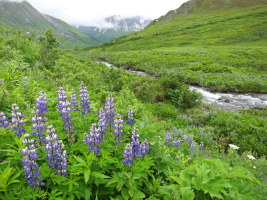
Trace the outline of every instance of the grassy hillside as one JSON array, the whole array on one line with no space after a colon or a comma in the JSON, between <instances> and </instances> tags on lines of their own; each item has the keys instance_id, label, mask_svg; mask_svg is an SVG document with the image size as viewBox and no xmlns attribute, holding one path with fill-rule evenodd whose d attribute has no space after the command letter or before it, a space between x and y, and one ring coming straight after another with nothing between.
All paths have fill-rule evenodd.
<instances>
[{"instance_id":1,"label":"grassy hillside","mask_svg":"<svg viewBox=\"0 0 267 200\"><path fill-rule=\"evenodd\" d=\"M156 23L137 33L129 35L105 44L103 48L116 51L125 50L145 50L155 48L166 47L189 46L239 45L255 45L266 46L267 36L266 29L267 31L267 2L265 1L261 3L256 3L250 6L244 7L227 7L224 9L212 9L198 10L185 16L179 16L164 22L165 23ZM240 0L244 2L248 0Z\"/></svg>"},{"instance_id":2,"label":"grassy hillside","mask_svg":"<svg viewBox=\"0 0 267 200\"><path fill-rule=\"evenodd\" d=\"M174 76L179 80L190 84L203 86L218 91L249 92L267 92L267 1L230 0L226 1L208 0L193 0L183 4L180 8L170 12L151 23L146 29L104 44L97 48L86 51L80 51L80 55L87 57L109 61L116 65L149 72L157 76Z\"/></svg>"},{"instance_id":3,"label":"grassy hillside","mask_svg":"<svg viewBox=\"0 0 267 200\"><path fill-rule=\"evenodd\" d=\"M0 1L0 24L5 25L3 26L19 29L29 33L30 34L43 34L48 28L52 28L55 32L59 39L61 43L61 48L82 48L95 45L97 41L90 37L80 32L76 29L70 25L60 20L47 15L42 14L33 7L26 1L20 2Z\"/></svg>"}]
</instances>

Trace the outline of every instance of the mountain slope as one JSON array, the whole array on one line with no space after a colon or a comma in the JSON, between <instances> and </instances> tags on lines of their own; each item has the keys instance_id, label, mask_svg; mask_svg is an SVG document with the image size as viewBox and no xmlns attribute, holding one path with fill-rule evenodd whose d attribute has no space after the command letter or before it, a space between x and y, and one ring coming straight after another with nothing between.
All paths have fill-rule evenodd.
<instances>
[{"instance_id":1,"label":"mountain slope","mask_svg":"<svg viewBox=\"0 0 267 200\"><path fill-rule=\"evenodd\" d=\"M126 36L105 44L105 47L112 50L128 50L147 49L163 47L194 46L229 45L243 44L250 45L256 44L265 45L267 40L267 1L260 0L252 1L255 3L249 3L249 0L228 0L220 1L221 5L217 5L218 0L192 0L187 4L187 9L183 6L176 11L177 15L175 15L171 12L164 16L154 21L145 29L136 33ZM222 2L227 2L223 4Z\"/></svg>"},{"instance_id":2,"label":"mountain slope","mask_svg":"<svg viewBox=\"0 0 267 200\"><path fill-rule=\"evenodd\" d=\"M13 2L2 0L0 3L0 24L9 27L23 30L29 33L36 32L40 34L44 33L47 28L53 28L55 32L61 43L61 47L70 48L75 48L82 47L91 46L97 43L97 41L82 33L70 25L61 20L55 18L47 15L42 14L33 7L26 1L20 2Z\"/></svg>"},{"instance_id":3,"label":"mountain slope","mask_svg":"<svg viewBox=\"0 0 267 200\"><path fill-rule=\"evenodd\" d=\"M122 18L122 17L118 15L114 15L105 19L106 25L102 27L90 26L79 26L79 30L84 33L91 37L95 38L100 41L103 42L109 41L116 38L127 35L134 32L144 29L151 21L150 19L146 19L139 16L127 18Z\"/></svg>"}]
</instances>

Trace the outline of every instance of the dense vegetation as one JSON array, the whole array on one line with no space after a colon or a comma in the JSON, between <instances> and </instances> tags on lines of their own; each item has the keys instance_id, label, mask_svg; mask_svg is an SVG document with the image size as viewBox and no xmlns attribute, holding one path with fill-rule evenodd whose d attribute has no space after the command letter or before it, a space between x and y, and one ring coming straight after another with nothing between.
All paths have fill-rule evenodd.
<instances>
[{"instance_id":1,"label":"dense vegetation","mask_svg":"<svg viewBox=\"0 0 267 200\"><path fill-rule=\"evenodd\" d=\"M199 84L218 90L249 91L266 92L266 51L264 47L251 47L246 49L240 46L232 47L178 47L121 52L93 50L83 50L70 53L57 48L58 42L51 30L36 40L20 31L8 29L0 26L0 199L128 199L179 199L184 200L203 199L253 199L262 200L266 198L267 186L266 158L267 146L267 110L244 110L236 113L216 110L212 106L201 103L201 96L189 88L184 82ZM144 77L129 73L121 69L108 68L103 64L88 59L103 59L121 66L147 71L157 76L157 78Z\"/></svg>"}]
</instances>

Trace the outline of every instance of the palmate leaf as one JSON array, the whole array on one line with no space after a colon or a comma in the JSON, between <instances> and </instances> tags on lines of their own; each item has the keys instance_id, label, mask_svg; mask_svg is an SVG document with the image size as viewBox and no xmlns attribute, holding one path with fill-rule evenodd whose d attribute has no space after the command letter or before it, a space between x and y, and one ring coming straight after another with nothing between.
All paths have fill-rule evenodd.
<instances>
[{"instance_id":1,"label":"palmate leaf","mask_svg":"<svg viewBox=\"0 0 267 200\"><path fill-rule=\"evenodd\" d=\"M20 182L21 181L16 179L20 176L21 172L17 172L16 174L12 175L14 173L14 169L13 169L9 167L5 168L4 170L0 171L0 191L6 191L8 186L12 184Z\"/></svg>"}]
</instances>

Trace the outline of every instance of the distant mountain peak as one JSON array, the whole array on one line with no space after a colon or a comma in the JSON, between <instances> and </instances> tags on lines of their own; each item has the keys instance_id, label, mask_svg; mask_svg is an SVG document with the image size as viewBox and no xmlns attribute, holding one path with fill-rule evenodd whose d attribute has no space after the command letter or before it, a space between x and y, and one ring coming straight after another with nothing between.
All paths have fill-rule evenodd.
<instances>
[{"instance_id":1,"label":"distant mountain peak","mask_svg":"<svg viewBox=\"0 0 267 200\"><path fill-rule=\"evenodd\" d=\"M151 19L145 18L140 16L128 17L123 17L120 15L113 15L108 17L104 18L105 22L102 26L79 26L79 30L84 33L103 42L111 40L143 29L151 22Z\"/></svg>"}]
</instances>

